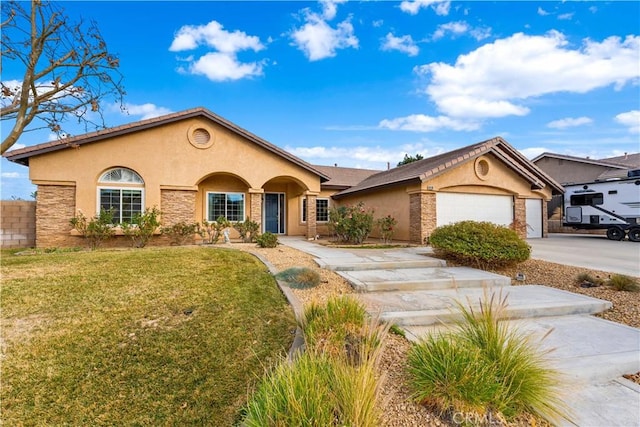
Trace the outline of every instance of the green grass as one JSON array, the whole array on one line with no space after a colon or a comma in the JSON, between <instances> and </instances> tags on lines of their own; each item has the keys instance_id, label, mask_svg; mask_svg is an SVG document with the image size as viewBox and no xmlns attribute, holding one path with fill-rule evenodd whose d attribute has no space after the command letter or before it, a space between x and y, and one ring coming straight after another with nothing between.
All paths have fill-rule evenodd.
<instances>
[{"instance_id":1,"label":"green grass","mask_svg":"<svg viewBox=\"0 0 640 427\"><path fill-rule=\"evenodd\" d=\"M636 292L640 292L640 286L635 278L628 276L620 274L615 274L607 281L607 285L614 289L618 291Z\"/></svg>"},{"instance_id":2,"label":"green grass","mask_svg":"<svg viewBox=\"0 0 640 427\"><path fill-rule=\"evenodd\" d=\"M532 414L552 421L567 415L561 396L561 374L549 367L545 352L538 350L537 343L505 322L506 299L491 295L484 298L476 309L459 304L459 308L463 318L454 330L438 335L430 335L411 349L408 358L410 381L414 398L445 413L458 412L473 412L482 416L487 413L497 413L509 419L523 415Z\"/></svg>"},{"instance_id":3,"label":"green grass","mask_svg":"<svg viewBox=\"0 0 640 427\"><path fill-rule=\"evenodd\" d=\"M293 313L264 265L251 256L238 251L204 248L148 248L148 249L42 254L18 256L2 252L2 336L4 343L0 397L3 423L7 425L39 424L46 425L231 425L239 418L239 411L266 364L275 363L289 349L295 324Z\"/></svg>"}]
</instances>

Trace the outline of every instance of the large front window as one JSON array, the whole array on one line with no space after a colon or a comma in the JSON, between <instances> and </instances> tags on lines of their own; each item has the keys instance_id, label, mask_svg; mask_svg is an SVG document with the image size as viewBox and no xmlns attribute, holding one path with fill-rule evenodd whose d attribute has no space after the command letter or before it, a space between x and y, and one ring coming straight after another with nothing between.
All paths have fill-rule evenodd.
<instances>
[{"instance_id":1,"label":"large front window","mask_svg":"<svg viewBox=\"0 0 640 427\"><path fill-rule=\"evenodd\" d=\"M114 215L113 220L114 224L129 223L133 223L135 215L142 214L144 207L143 198L144 182L140 176L135 172L129 169L123 168L115 168L107 171L100 177L99 182L105 186L98 186L98 212L105 210L112 210Z\"/></svg>"},{"instance_id":2,"label":"large front window","mask_svg":"<svg viewBox=\"0 0 640 427\"><path fill-rule=\"evenodd\" d=\"M218 217L222 216L231 221L244 221L245 217L244 211L245 203L245 195L242 193L207 193L207 220L210 222L216 221Z\"/></svg>"}]
</instances>

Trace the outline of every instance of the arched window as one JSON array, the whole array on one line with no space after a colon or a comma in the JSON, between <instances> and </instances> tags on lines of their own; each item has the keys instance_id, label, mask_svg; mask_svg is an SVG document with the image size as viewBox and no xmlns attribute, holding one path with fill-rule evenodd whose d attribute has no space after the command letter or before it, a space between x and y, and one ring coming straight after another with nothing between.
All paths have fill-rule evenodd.
<instances>
[{"instance_id":1,"label":"arched window","mask_svg":"<svg viewBox=\"0 0 640 427\"><path fill-rule=\"evenodd\" d=\"M114 217L113 221L116 225L124 222L133 223L136 215L142 213L144 208L144 181L135 171L125 168L114 168L103 173L99 179L98 192L98 211L112 209L114 213Z\"/></svg>"}]
</instances>

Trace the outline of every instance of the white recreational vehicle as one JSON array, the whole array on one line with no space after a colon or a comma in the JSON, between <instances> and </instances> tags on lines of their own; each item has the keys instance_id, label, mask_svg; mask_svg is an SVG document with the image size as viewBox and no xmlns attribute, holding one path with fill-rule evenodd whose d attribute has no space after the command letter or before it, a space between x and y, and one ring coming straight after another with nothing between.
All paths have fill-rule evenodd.
<instances>
[{"instance_id":1,"label":"white recreational vehicle","mask_svg":"<svg viewBox=\"0 0 640 427\"><path fill-rule=\"evenodd\" d=\"M564 218L563 225L579 229L606 229L607 237L612 240L623 240L626 234L632 242L640 242L640 170L633 170L628 172L628 176L623 178L577 184L565 185L564 204Z\"/></svg>"}]
</instances>

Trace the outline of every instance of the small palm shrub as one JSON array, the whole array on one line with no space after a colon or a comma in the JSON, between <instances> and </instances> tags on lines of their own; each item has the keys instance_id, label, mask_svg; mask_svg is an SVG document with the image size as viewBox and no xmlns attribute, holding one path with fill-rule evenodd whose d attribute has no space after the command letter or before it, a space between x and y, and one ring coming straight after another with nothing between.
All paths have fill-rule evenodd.
<instances>
[{"instance_id":1,"label":"small palm shrub","mask_svg":"<svg viewBox=\"0 0 640 427\"><path fill-rule=\"evenodd\" d=\"M480 301L479 310L459 304L462 319L451 332L429 336L410 350L408 358L408 368L413 396L417 401L433 406L443 413L460 412L474 412L482 416L488 413L495 413L510 419L528 413L552 420L566 415L566 408L560 396L560 373L549 367L546 356L528 336L511 327L505 320L506 299L496 299L495 295Z\"/></svg>"},{"instance_id":2,"label":"small palm shrub","mask_svg":"<svg viewBox=\"0 0 640 427\"><path fill-rule=\"evenodd\" d=\"M434 230L429 239L430 244L438 255L455 260L463 264L485 269L492 267L508 266L527 260L530 256L530 246L511 229L488 222L463 221L439 227Z\"/></svg>"},{"instance_id":3,"label":"small palm shrub","mask_svg":"<svg viewBox=\"0 0 640 427\"><path fill-rule=\"evenodd\" d=\"M275 248L279 244L278 240L277 235L267 231L256 238L256 242L258 247L265 248Z\"/></svg>"},{"instance_id":4,"label":"small palm shrub","mask_svg":"<svg viewBox=\"0 0 640 427\"><path fill-rule=\"evenodd\" d=\"M637 280L629 276L619 274L615 274L608 280L607 284L614 289L620 291L636 292L640 292L640 286L637 281Z\"/></svg>"},{"instance_id":5,"label":"small palm shrub","mask_svg":"<svg viewBox=\"0 0 640 427\"><path fill-rule=\"evenodd\" d=\"M284 281L288 283L290 287L300 289L306 289L315 287L319 285L321 280L319 273L312 269L304 267L293 267L276 274L276 278Z\"/></svg>"}]
</instances>

